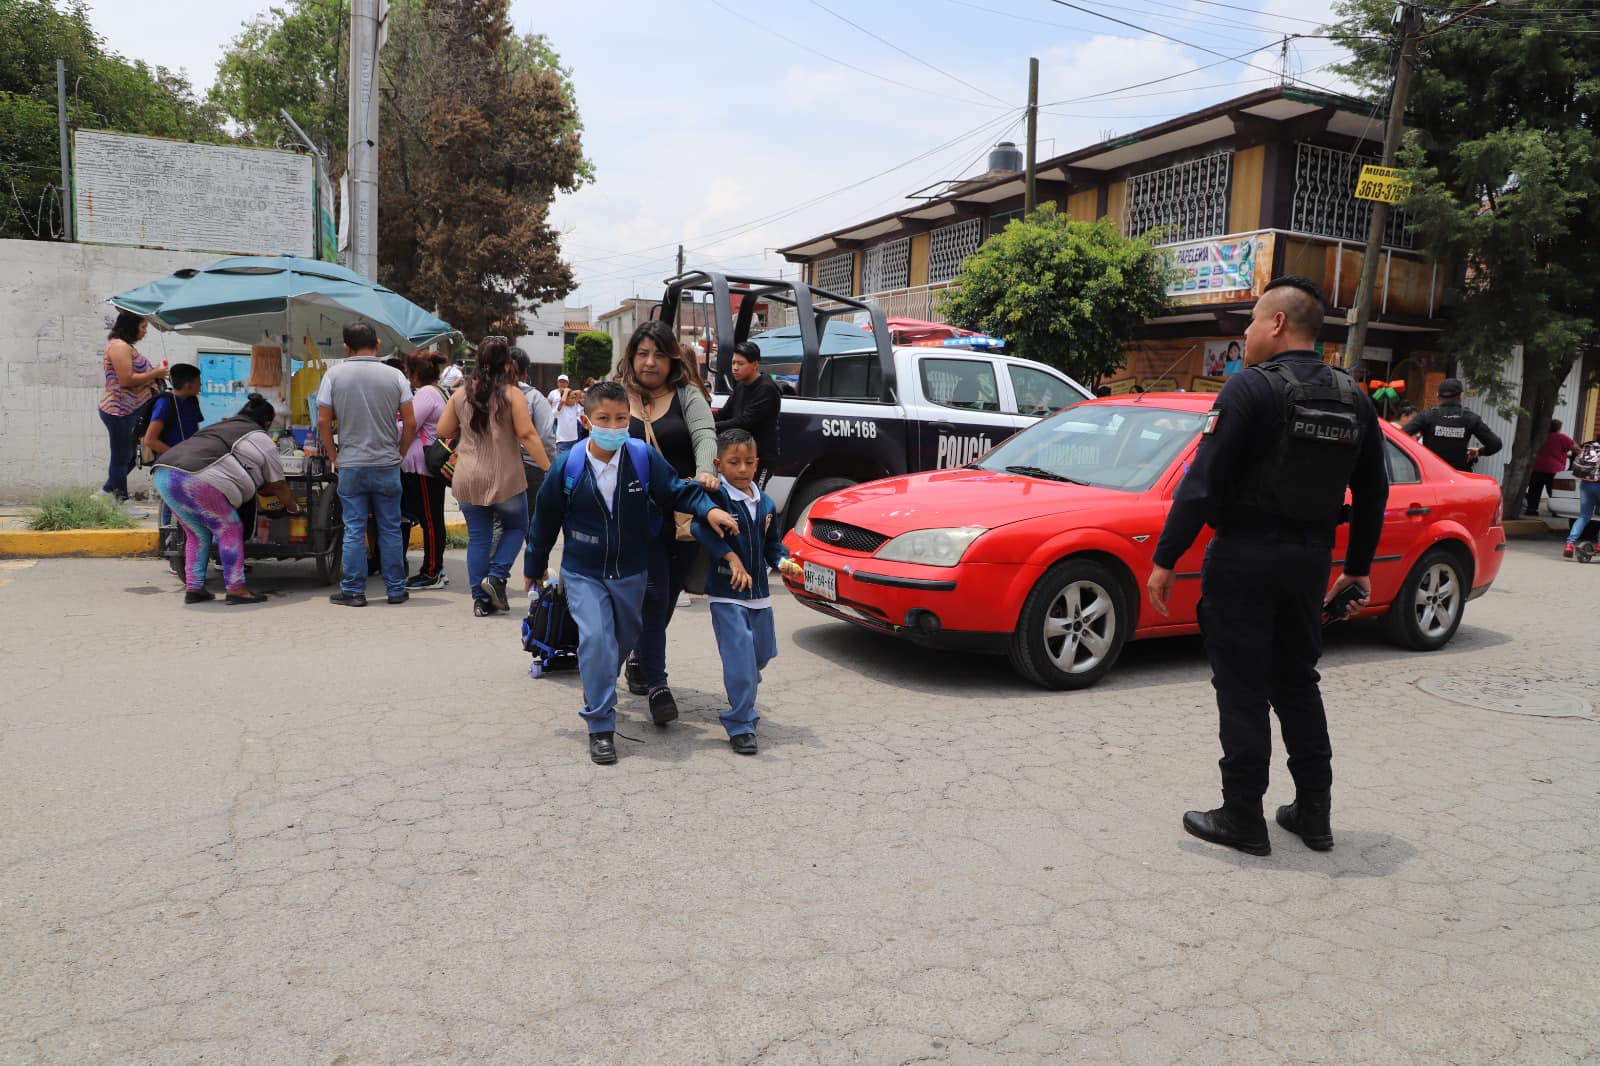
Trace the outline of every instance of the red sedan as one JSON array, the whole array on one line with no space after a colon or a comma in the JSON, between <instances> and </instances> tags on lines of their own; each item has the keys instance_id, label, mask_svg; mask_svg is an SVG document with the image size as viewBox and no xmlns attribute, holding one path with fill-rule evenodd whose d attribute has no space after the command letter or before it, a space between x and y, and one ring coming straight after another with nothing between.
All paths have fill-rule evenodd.
<instances>
[{"instance_id":1,"label":"red sedan","mask_svg":"<svg viewBox=\"0 0 1600 1066\"><path fill-rule=\"evenodd\" d=\"M1094 684L1112 667L1127 640L1197 632L1198 579L1209 528L1179 563L1168 618L1147 609L1142 593L1174 490L1183 475L1214 397L1201 394L1148 394L1084 401L1015 435L969 467L884 479L822 497L801 514L786 541L804 576L784 579L799 601L830 617L929 646L1006 653L1020 674L1048 688L1080 688ZM1489 477L1455 471L1416 442L1384 424L1386 458L1391 486L1380 545L1372 568L1373 596L1362 616L1379 617L1398 644L1423 651L1440 648L1455 635L1467 602L1486 592L1500 569L1504 547L1499 486ZM1340 526L1335 562L1342 559L1348 528Z\"/></svg>"}]
</instances>

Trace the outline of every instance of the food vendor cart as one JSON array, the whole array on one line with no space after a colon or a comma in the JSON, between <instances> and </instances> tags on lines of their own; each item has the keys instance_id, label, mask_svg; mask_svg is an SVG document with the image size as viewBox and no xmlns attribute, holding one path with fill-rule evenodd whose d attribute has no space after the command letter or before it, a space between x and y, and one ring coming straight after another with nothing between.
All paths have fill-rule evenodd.
<instances>
[{"instance_id":1,"label":"food vendor cart","mask_svg":"<svg viewBox=\"0 0 1600 1066\"><path fill-rule=\"evenodd\" d=\"M144 316L154 328L231 341L251 347L250 391L268 398L277 413L270 431L279 442L287 482L306 516L291 519L271 497L241 509L247 525L246 558L313 559L322 583L337 581L342 571L343 523L336 478L317 441L316 394L324 372L343 350L341 333L344 325L361 318L376 327L383 354L408 353L455 334L451 327L392 291L335 264L286 256L229 257L204 268L187 269L110 299L115 306ZM161 527L161 553L181 566L185 548L183 530L175 524Z\"/></svg>"}]
</instances>

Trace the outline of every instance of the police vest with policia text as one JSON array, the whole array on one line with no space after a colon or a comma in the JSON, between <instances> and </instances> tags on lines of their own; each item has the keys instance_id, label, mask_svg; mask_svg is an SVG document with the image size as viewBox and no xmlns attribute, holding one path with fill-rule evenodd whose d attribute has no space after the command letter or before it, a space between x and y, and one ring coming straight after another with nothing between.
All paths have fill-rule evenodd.
<instances>
[{"instance_id":1,"label":"police vest with policia text","mask_svg":"<svg viewBox=\"0 0 1600 1066\"><path fill-rule=\"evenodd\" d=\"M1239 503L1296 524L1337 523L1340 519L1346 491L1358 457L1363 434L1358 405L1359 392L1349 374L1335 366L1326 368L1333 378L1327 385L1301 382L1286 362L1271 361L1246 368L1261 374L1272 387L1281 414L1278 435L1271 448L1242 478Z\"/></svg>"}]
</instances>

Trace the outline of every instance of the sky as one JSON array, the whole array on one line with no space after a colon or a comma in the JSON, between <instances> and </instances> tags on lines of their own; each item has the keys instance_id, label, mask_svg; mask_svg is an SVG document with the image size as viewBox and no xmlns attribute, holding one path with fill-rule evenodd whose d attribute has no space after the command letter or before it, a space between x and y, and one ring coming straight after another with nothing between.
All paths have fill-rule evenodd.
<instances>
[{"instance_id":1,"label":"sky","mask_svg":"<svg viewBox=\"0 0 1600 1066\"><path fill-rule=\"evenodd\" d=\"M595 182L557 200L551 213L580 286L566 302L602 313L630 294L658 295L682 242L689 266L793 277L796 271L774 249L913 203L905 197L943 181L981 173L994 142L1022 139L1029 56L1041 60L1039 158L1044 159L1279 82L1285 34L1316 35L1334 16L1330 0L1071 0L933 0L699 0L675 5L645 0L591 0L559 3L511 0L517 31L546 34L572 72ZM214 80L216 62L244 23L279 0L88 0L95 24L113 51L186 72L202 91ZM1289 73L1321 88L1349 88L1325 67L1343 55L1331 42L1303 36L1287 42Z\"/></svg>"}]
</instances>

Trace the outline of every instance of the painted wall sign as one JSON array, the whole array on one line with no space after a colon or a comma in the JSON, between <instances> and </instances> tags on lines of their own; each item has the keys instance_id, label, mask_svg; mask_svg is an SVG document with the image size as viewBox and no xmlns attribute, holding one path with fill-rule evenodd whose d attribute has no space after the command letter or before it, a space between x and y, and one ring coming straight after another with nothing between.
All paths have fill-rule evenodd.
<instances>
[{"instance_id":1,"label":"painted wall sign","mask_svg":"<svg viewBox=\"0 0 1600 1066\"><path fill-rule=\"evenodd\" d=\"M80 242L241 254L291 254L308 257L314 254L316 191L311 157L280 151L201 144L83 130L74 135L74 203Z\"/></svg>"}]
</instances>

